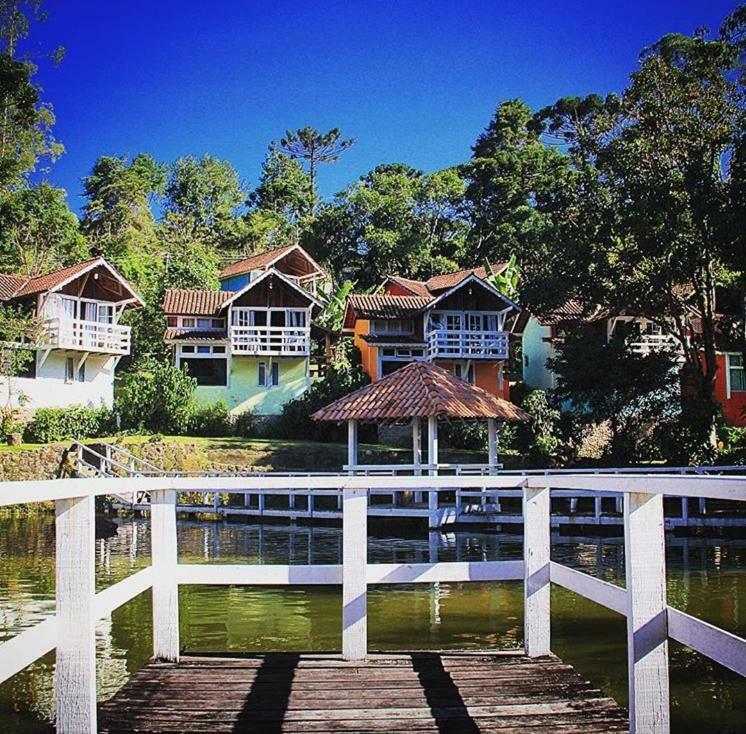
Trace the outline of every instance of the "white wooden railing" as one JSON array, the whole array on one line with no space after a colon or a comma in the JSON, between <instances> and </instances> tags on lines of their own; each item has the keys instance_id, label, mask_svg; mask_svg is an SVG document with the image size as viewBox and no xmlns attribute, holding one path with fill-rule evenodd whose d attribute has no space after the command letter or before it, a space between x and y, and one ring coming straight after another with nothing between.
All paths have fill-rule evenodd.
<instances>
[{"instance_id":1,"label":"white wooden railing","mask_svg":"<svg viewBox=\"0 0 746 734\"><path fill-rule=\"evenodd\" d=\"M44 322L45 331L43 339L45 345L52 348L123 355L129 354L131 339L131 327L127 326L79 319L49 319Z\"/></svg>"},{"instance_id":2,"label":"white wooden railing","mask_svg":"<svg viewBox=\"0 0 746 734\"><path fill-rule=\"evenodd\" d=\"M256 326L230 326L230 332L231 348L233 353L239 355L297 355L301 356L310 354L310 327L278 327Z\"/></svg>"},{"instance_id":3,"label":"white wooden railing","mask_svg":"<svg viewBox=\"0 0 746 734\"><path fill-rule=\"evenodd\" d=\"M564 475L398 477L394 488L390 477L373 476L265 477L76 479L0 483L0 506L54 500L56 507L56 614L0 645L0 683L56 647L55 679L57 730L60 734L91 734L96 731L95 621L146 590L153 589L153 654L157 659L178 660L180 652L178 587L182 584L342 585L342 656L355 661L367 656L367 587L372 584L490 581L523 581L525 610L524 644L527 656L541 656L550 653L550 583L555 583L627 617L630 731L657 734L669 732L668 638L674 639L746 677L746 640L667 605L663 496L746 501L746 477L666 475L593 475L568 473ZM178 562L176 522L177 493L185 491L288 494L310 485L317 496L343 494L343 551L341 564L305 565L186 564ZM524 559L483 562L399 563L371 564L367 562L367 495L369 491L453 491L506 489L519 490L523 496ZM624 499L626 588L621 588L555 562L550 559L550 494L554 488L621 494ZM94 496L133 492L133 481L151 496L151 566L97 593L95 589Z\"/></svg>"},{"instance_id":4,"label":"white wooden railing","mask_svg":"<svg viewBox=\"0 0 746 734\"><path fill-rule=\"evenodd\" d=\"M656 351L667 350L681 352L681 346L674 336L667 334L642 334L634 341L630 345L631 350L639 354L646 355Z\"/></svg>"},{"instance_id":5,"label":"white wooden railing","mask_svg":"<svg viewBox=\"0 0 746 734\"><path fill-rule=\"evenodd\" d=\"M433 329L428 334L428 357L433 358L461 358L465 359L476 358L494 359L498 360L507 359L509 355L509 339L506 331L453 331L441 329Z\"/></svg>"}]
</instances>

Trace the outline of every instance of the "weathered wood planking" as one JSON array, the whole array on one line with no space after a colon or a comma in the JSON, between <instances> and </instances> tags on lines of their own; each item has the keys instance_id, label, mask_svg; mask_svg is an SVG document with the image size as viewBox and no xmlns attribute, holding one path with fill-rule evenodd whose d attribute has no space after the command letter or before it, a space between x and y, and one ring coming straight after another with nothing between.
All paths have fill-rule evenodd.
<instances>
[{"instance_id":1,"label":"weathered wood planking","mask_svg":"<svg viewBox=\"0 0 746 734\"><path fill-rule=\"evenodd\" d=\"M184 732L248 734L346 732L406 732L450 734L533 732L558 734L627 731L628 721L625 711L553 655L530 659L519 653L444 653L422 652L400 655L373 655L365 662L343 661L339 656L283 653L233 658L207 657L182 657L179 663L152 663L137 673L113 698L99 706L99 731L105 734Z\"/></svg>"}]
</instances>

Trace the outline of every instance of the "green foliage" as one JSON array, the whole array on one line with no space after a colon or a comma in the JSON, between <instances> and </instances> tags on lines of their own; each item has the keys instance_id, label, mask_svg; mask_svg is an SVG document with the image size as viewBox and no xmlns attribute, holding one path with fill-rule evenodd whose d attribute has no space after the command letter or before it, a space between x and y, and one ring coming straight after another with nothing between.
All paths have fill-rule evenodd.
<instances>
[{"instance_id":1,"label":"green foliage","mask_svg":"<svg viewBox=\"0 0 746 734\"><path fill-rule=\"evenodd\" d=\"M297 160L276 149L271 147L263 163L259 184L250 196L249 202L257 209L279 215L296 230L304 220L312 215L315 201L315 195L311 179Z\"/></svg>"},{"instance_id":2,"label":"green foliage","mask_svg":"<svg viewBox=\"0 0 746 734\"><path fill-rule=\"evenodd\" d=\"M58 442L71 439L90 438L95 438L109 435L116 430L116 421L113 412L106 407L92 408L79 405L63 408L40 408L35 411L33 418L26 428L26 439L31 442L41 443Z\"/></svg>"},{"instance_id":3,"label":"green foliage","mask_svg":"<svg viewBox=\"0 0 746 734\"><path fill-rule=\"evenodd\" d=\"M208 405L193 406L189 419L188 434L196 436L209 437L219 437L233 435L233 423L225 401L221 400Z\"/></svg>"},{"instance_id":4,"label":"green foliage","mask_svg":"<svg viewBox=\"0 0 746 734\"><path fill-rule=\"evenodd\" d=\"M338 332L342 329L347 297L354 289L356 284L351 281L347 280L337 287L334 291L325 298L323 310L317 320L320 325L334 332Z\"/></svg>"},{"instance_id":5,"label":"green foliage","mask_svg":"<svg viewBox=\"0 0 746 734\"><path fill-rule=\"evenodd\" d=\"M78 220L68 207L65 191L42 182L36 187L15 189L0 199L0 272L11 272L26 275L35 275L52 271L88 258L90 254L86 240L79 230Z\"/></svg>"},{"instance_id":6,"label":"green foliage","mask_svg":"<svg viewBox=\"0 0 746 734\"><path fill-rule=\"evenodd\" d=\"M121 375L117 389L115 407L121 418L122 428L141 431L146 430L172 434L186 432L193 410L193 395L197 384L196 380L167 360L160 360L150 357L145 357L136 363L131 371Z\"/></svg>"},{"instance_id":7,"label":"green foliage","mask_svg":"<svg viewBox=\"0 0 746 734\"><path fill-rule=\"evenodd\" d=\"M611 434L605 457L615 465L652 458L650 436L659 424L672 422L679 413L679 390L675 355L668 350L652 351L645 355L635 352L630 345L641 337L634 327L625 333L622 324L618 324L612 337L607 343L595 325L579 326L565 334L557 346L557 356L549 361L549 366L557 375L559 383L554 396L560 401L569 401L578 420L587 423L607 423Z\"/></svg>"},{"instance_id":8,"label":"green foliage","mask_svg":"<svg viewBox=\"0 0 746 734\"><path fill-rule=\"evenodd\" d=\"M357 359L352 356L351 349L347 347L345 353L339 349L334 362L329 366L323 379L313 382L309 388L300 398L290 401L284 405L282 414L276 424L277 436L285 438L301 438L310 440L327 441L342 440L344 431L333 423L312 421L310 417L313 413L337 399L369 383L369 378L362 370Z\"/></svg>"},{"instance_id":9,"label":"green foliage","mask_svg":"<svg viewBox=\"0 0 746 734\"><path fill-rule=\"evenodd\" d=\"M520 269L514 252L510 257L504 269L498 273L493 270L492 265L489 261L485 261L485 270L487 274L487 279L498 291L512 300L516 300L518 295L518 286L520 279Z\"/></svg>"},{"instance_id":10,"label":"green foliage","mask_svg":"<svg viewBox=\"0 0 746 734\"><path fill-rule=\"evenodd\" d=\"M255 437L257 434L257 424L256 417L251 411L247 410L240 413L233 418L233 433L237 436L247 438Z\"/></svg>"},{"instance_id":11,"label":"green foliage","mask_svg":"<svg viewBox=\"0 0 746 734\"><path fill-rule=\"evenodd\" d=\"M559 462L564 451L561 429L561 416L560 411L551 405L545 392L541 390L533 390L523 399L521 406L531 417L530 422L517 424L515 434L515 446L520 453L528 458L531 463L542 466L550 466Z\"/></svg>"}]
</instances>

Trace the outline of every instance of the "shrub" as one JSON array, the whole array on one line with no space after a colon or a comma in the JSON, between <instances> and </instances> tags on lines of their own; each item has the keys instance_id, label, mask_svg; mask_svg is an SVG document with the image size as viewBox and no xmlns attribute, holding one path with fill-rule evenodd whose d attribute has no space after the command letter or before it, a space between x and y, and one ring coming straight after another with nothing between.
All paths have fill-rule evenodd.
<instances>
[{"instance_id":1,"label":"shrub","mask_svg":"<svg viewBox=\"0 0 746 734\"><path fill-rule=\"evenodd\" d=\"M147 357L140 360L131 371L122 375L117 386L116 397L116 409L121 414L122 426L128 429L147 430L169 434L187 432L194 407L193 396L197 382L184 371L167 361Z\"/></svg>"},{"instance_id":2,"label":"shrub","mask_svg":"<svg viewBox=\"0 0 746 734\"><path fill-rule=\"evenodd\" d=\"M203 406L194 406L189 422L189 435L208 437L220 437L232 435L233 431L233 424L225 401L221 400L212 404Z\"/></svg>"},{"instance_id":3,"label":"shrub","mask_svg":"<svg viewBox=\"0 0 746 734\"><path fill-rule=\"evenodd\" d=\"M29 441L43 443L88 437L93 438L108 435L116 430L116 424L114 414L107 408L90 408L82 406L72 406L65 408L41 408L36 411L32 420L26 428L26 436Z\"/></svg>"},{"instance_id":4,"label":"shrub","mask_svg":"<svg viewBox=\"0 0 746 734\"><path fill-rule=\"evenodd\" d=\"M257 423L256 416L250 411L245 411L235 416L233 420L233 431L236 436L248 438L253 437L257 435Z\"/></svg>"},{"instance_id":5,"label":"shrub","mask_svg":"<svg viewBox=\"0 0 746 734\"><path fill-rule=\"evenodd\" d=\"M546 393L541 390L533 390L522 400L522 407L531 417L531 421L516 425L516 448L532 462L545 466L556 461L563 449L563 443L560 428L561 412L550 404Z\"/></svg>"}]
</instances>

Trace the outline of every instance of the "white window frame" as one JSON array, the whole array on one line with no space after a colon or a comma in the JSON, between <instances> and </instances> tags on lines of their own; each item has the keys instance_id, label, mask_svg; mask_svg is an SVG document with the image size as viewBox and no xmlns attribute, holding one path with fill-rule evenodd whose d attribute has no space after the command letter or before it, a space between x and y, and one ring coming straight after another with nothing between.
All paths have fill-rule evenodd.
<instances>
[{"instance_id":1,"label":"white window frame","mask_svg":"<svg viewBox=\"0 0 746 734\"><path fill-rule=\"evenodd\" d=\"M739 370L743 371L746 370L746 365L744 364L743 355L740 353L725 353L726 361L726 398L730 399L733 393L741 393L746 391L733 388L733 380L731 375L731 371ZM741 365L733 365L732 360L734 357L741 360Z\"/></svg>"},{"instance_id":2,"label":"white window frame","mask_svg":"<svg viewBox=\"0 0 746 734\"><path fill-rule=\"evenodd\" d=\"M193 343L191 344L178 344L176 350L176 367L181 370L183 359L226 359L226 380L224 385L198 385L199 388L217 388L224 387L229 388L231 384L231 362L229 358L228 350L225 344L216 344ZM222 352L215 352L216 348L225 350ZM198 350L208 348L208 351L201 352Z\"/></svg>"},{"instance_id":3,"label":"white window frame","mask_svg":"<svg viewBox=\"0 0 746 734\"><path fill-rule=\"evenodd\" d=\"M258 362L257 369L257 386L269 389L279 387L280 382L279 363L273 360L269 362L263 360Z\"/></svg>"}]
</instances>

